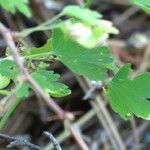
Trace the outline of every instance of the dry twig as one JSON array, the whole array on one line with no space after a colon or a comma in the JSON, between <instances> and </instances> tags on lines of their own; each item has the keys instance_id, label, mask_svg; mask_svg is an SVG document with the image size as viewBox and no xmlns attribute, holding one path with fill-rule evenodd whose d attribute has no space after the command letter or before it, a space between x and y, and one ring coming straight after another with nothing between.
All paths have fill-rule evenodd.
<instances>
[{"instance_id":1,"label":"dry twig","mask_svg":"<svg viewBox=\"0 0 150 150\"><path fill-rule=\"evenodd\" d=\"M4 140L10 143L9 144L8 146L7 144L7 148L9 148L21 146L26 146L34 150L44 150L44 149L27 141L27 140L21 137L15 137L17 138L9 136L5 134L0 134L0 139Z\"/></svg>"},{"instance_id":2,"label":"dry twig","mask_svg":"<svg viewBox=\"0 0 150 150\"><path fill-rule=\"evenodd\" d=\"M10 143L9 144L8 146L7 144L7 148L11 148L21 146L26 146L30 148L30 149L37 150L43 150L45 149L38 146L27 141L25 138L21 137L12 137L8 135L4 134L0 134L0 139L4 140ZM51 133L45 131L44 133L48 138L49 136L50 141L52 142L53 146L55 149L56 150L62 150L59 144L55 138Z\"/></svg>"},{"instance_id":3,"label":"dry twig","mask_svg":"<svg viewBox=\"0 0 150 150\"><path fill-rule=\"evenodd\" d=\"M59 143L57 141L54 136L50 133L45 131L44 134L49 138L53 145L56 150L62 150Z\"/></svg>"}]
</instances>

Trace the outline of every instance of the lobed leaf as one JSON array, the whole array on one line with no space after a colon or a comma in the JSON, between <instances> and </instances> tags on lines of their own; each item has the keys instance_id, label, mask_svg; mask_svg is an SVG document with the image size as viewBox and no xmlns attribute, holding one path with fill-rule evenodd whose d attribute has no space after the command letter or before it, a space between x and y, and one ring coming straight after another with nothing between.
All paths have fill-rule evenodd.
<instances>
[{"instance_id":1,"label":"lobed leaf","mask_svg":"<svg viewBox=\"0 0 150 150\"><path fill-rule=\"evenodd\" d=\"M110 104L112 108L114 111L119 113L122 118L127 119L131 118L131 117L133 114L144 119L150 120L150 100L149 102L150 94L150 74L149 72L141 74L133 79L132 80L128 78L129 73L132 71L131 66L128 64L127 64L119 70L119 71L114 77L111 82L110 82L108 91L108 95L110 98Z\"/></svg>"},{"instance_id":2,"label":"lobed leaf","mask_svg":"<svg viewBox=\"0 0 150 150\"><path fill-rule=\"evenodd\" d=\"M71 93L71 92L66 85L63 84L58 82L58 78L60 77L59 74L54 74L54 72L52 71L40 70L35 72L34 73L33 71L32 76L35 80L41 87L44 90L49 94L54 97L60 97L65 96Z\"/></svg>"},{"instance_id":3,"label":"lobed leaf","mask_svg":"<svg viewBox=\"0 0 150 150\"><path fill-rule=\"evenodd\" d=\"M106 78L106 73L108 69L110 64L113 63L113 59L109 49L107 47L103 46L97 48L89 49L86 48L80 45L71 39L70 38L70 37L66 35L59 29L54 29L52 37L53 53L55 55L69 68L74 72L80 75L84 75L93 80L101 80Z\"/></svg>"},{"instance_id":4,"label":"lobed leaf","mask_svg":"<svg viewBox=\"0 0 150 150\"><path fill-rule=\"evenodd\" d=\"M54 97L62 97L67 95L71 93L71 92L66 85L63 84L58 82L58 78L60 77L59 74L56 74L52 71L43 70L40 70L33 72L31 75L33 78L47 94L49 94ZM16 95L18 97L25 97L29 95L29 89L33 89L34 90L31 85L30 85L27 83L23 83L21 87L17 90Z\"/></svg>"}]
</instances>

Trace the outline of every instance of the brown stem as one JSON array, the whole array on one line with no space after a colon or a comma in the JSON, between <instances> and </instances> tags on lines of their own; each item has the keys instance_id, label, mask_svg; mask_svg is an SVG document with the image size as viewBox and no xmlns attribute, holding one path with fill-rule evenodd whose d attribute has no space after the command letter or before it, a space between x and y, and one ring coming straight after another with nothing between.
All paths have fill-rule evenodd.
<instances>
[{"instance_id":1,"label":"brown stem","mask_svg":"<svg viewBox=\"0 0 150 150\"><path fill-rule=\"evenodd\" d=\"M73 134L73 136L75 140L78 144L79 145L81 150L89 150L89 149L86 144L83 140L80 133L75 129L73 125L71 125L69 126L72 136Z\"/></svg>"}]
</instances>

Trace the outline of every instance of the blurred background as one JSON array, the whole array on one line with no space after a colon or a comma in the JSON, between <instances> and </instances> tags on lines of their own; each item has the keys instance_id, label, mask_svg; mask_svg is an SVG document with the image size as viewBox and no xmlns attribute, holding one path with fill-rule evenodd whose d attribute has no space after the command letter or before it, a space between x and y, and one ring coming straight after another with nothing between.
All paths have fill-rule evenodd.
<instances>
[{"instance_id":1,"label":"blurred background","mask_svg":"<svg viewBox=\"0 0 150 150\"><path fill-rule=\"evenodd\" d=\"M91 81L85 78L77 76L69 70L61 63L55 62L56 63L51 63L50 68L61 75L60 81L64 83L70 87L72 91L71 95L61 98L55 100L64 110L73 113L75 117L74 125L88 145L90 150L150 150L150 122L135 117L129 121L122 120L117 113L113 112L108 103L108 99L104 94L102 90L102 83ZM104 19L112 21L113 23L120 31L120 35L111 36L107 42L110 47L115 58L118 66L121 66L126 63L131 63L134 70L133 76L141 72L150 71L150 16L138 8L132 5L126 0L94 0L90 8L103 14ZM32 142L48 150L54 149L47 138L43 135L43 131L49 131L54 135L61 145L64 150L79 150L78 146L72 137L69 131L64 129L64 125L60 119L54 114L40 98L36 97L34 93L31 93L29 97L22 100L13 113L2 130L0 131L14 136L19 135L27 138ZM20 31L26 28L38 25L56 15L67 5L73 4L78 5L84 5L84 0L30 0L30 7L32 11L33 17L29 19L18 12L17 14L13 15L0 8L0 20L12 30L15 31ZM51 35L51 31L47 31L43 32L35 32L24 39L28 47L36 46L37 47L43 46ZM0 38L0 56L3 57L5 53L6 44L1 36ZM15 98L13 96L9 103L5 107L1 116L5 113ZM6 143L2 142L0 144L0 149L2 150L6 149ZM28 147L19 148L19 149L28 150ZM0 96L0 100L4 97ZM21 44L21 41L17 42Z\"/></svg>"}]
</instances>

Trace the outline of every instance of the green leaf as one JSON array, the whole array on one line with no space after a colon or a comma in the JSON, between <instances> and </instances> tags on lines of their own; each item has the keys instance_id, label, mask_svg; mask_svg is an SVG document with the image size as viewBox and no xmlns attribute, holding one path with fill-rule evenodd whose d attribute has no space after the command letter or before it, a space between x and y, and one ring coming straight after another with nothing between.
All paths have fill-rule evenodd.
<instances>
[{"instance_id":1,"label":"green leaf","mask_svg":"<svg viewBox=\"0 0 150 150\"><path fill-rule=\"evenodd\" d=\"M9 78L5 76L2 76L0 73L0 89L2 89L8 86L10 82L10 78Z\"/></svg>"},{"instance_id":2,"label":"green leaf","mask_svg":"<svg viewBox=\"0 0 150 150\"><path fill-rule=\"evenodd\" d=\"M63 84L58 82L58 78L60 77L59 74L54 74L54 72L52 71L40 70L35 72L34 73L33 71L32 76L35 80L41 87L42 89L43 87L43 90L49 94L54 97L60 97L65 96L71 93L71 92L66 85Z\"/></svg>"},{"instance_id":3,"label":"green leaf","mask_svg":"<svg viewBox=\"0 0 150 150\"><path fill-rule=\"evenodd\" d=\"M27 83L26 82L22 83L22 84L15 92L16 96L19 98L23 97L27 97L29 94L29 89L30 85Z\"/></svg>"},{"instance_id":4,"label":"green leaf","mask_svg":"<svg viewBox=\"0 0 150 150\"><path fill-rule=\"evenodd\" d=\"M86 0L86 4L85 2L84 7L85 8L91 7L90 6L93 2L95 0Z\"/></svg>"},{"instance_id":5,"label":"green leaf","mask_svg":"<svg viewBox=\"0 0 150 150\"><path fill-rule=\"evenodd\" d=\"M53 50L53 54L57 56L64 64L74 72L80 75L84 75L91 79L96 80L101 80L106 78L107 67L113 62L113 59L111 54L108 48L104 46L92 49L88 49L80 45L71 39L66 35L59 29L54 29L52 37Z\"/></svg>"},{"instance_id":6,"label":"green leaf","mask_svg":"<svg viewBox=\"0 0 150 150\"><path fill-rule=\"evenodd\" d=\"M62 13L65 15L72 17L73 17L89 24L93 24L97 23L98 19L99 19L103 16L102 15L95 11L89 10L91 9L83 8L78 7L80 6L71 5L66 7L65 7Z\"/></svg>"},{"instance_id":7,"label":"green leaf","mask_svg":"<svg viewBox=\"0 0 150 150\"><path fill-rule=\"evenodd\" d=\"M150 0L129 0L130 2L136 5L142 9L147 13L150 14Z\"/></svg>"},{"instance_id":8,"label":"green leaf","mask_svg":"<svg viewBox=\"0 0 150 150\"><path fill-rule=\"evenodd\" d=\"M51 39L49 39L45 45L41 47L37 48L33 47L35 48L31 48L23 52L21 55L27 58L30 57L28 58L38 57L42 57L50 55L50 54L52 50L52 48Z\"/></svg>"},{"instance_id":9,"label":"green leaf","mask_svg":"<svg viewBox=\"0 0 150 150\"><path fill-rule=\"evenodd\" d=\"M133 79L132 80L128 78L129 73L132 71L131 66L128 64L127 64L119 70L119 71L114 77L110 83L109 85L108 94L110 98L110 104L112 108L114 111L119 113L122 118L127 119L131 118L131 117L133 114L144 119L150 120L150 101L148 100L150 97L150 74L149 72L141 74Z\"/></svg>"},{"instance_id":10,"label":"green leaf","mask_svg":"<svg viewBox=\"0 0 150 150\"><path fill-rule=\"evenodd\" d=\"M0 61L0 74L7 77L11 79L13 79L17 76L19 72L19 68L18 67L14 61L5 59L5 60Z\"/></svg>"},{"instance_id":11,"label":"green leaf","mask_svg":"<svg viewBox=\"0 0 150 150\"><path fill-rule=\"evenodd\" d=\"M31 12L28 6L28 0L7 0L3 1L5 0L0 0L0 6L10 12L14 14L15 12L16 14L16 10L20 11L21 13L28 17L31 17Z\"/></svg>"},{"instance_id":12,"label":"green leaf","mask_svg":"<svg viewBox=\"0 0 150 150\"><path fill-rule=\"evenodd\" d=\"M58 82L58 78L60 77L59 74L54 74L54 72L52 71L43 70L40 70L33 72L31 75L33 78L42 89L48 94L54 97L62 97L70 94L71 92L66 85L63 84ZM34 90L32 86L25 82L21 84L21 86L17 89L15 93L18 98L25 97L27 97L29 94L29 89L33 89Z\"/></svg>"},{"instance_id":13,"label":"green leaf","mask_svg":"<svg viewBox=\"0 0 150 150\"><path fill-rule=\"evenodd\" d=\"M48 64L44 62L40 62L37 69L40 70L46 70L44 69L48 68L49 64Z\"/></svg>"}]
</instances>

